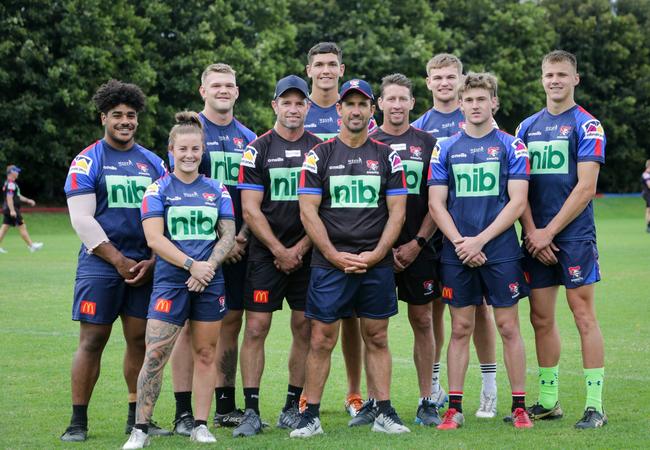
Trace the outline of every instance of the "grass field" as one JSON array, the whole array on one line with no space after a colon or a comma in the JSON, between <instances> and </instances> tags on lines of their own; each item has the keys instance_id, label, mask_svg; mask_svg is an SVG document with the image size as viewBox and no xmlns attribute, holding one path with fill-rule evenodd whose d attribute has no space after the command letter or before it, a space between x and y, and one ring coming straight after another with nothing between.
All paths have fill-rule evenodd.
<instances>
[{"instance_id":1,"label":"grass field","mask_svg":"<svg viewBox=\"0 0 650 450\"><path fill-rule=\"evenodd\" d=\"M647 448L650 444L650 430L647 411L650 353L650 237L644 230L642 201L638 199L597 199L596 209L603 280L597 288L598 313L605 338L606 354L605 405L611 423L601 430L579 432L572 428L584 408L584 392L578 335L565 301L558 302L558 315L563 345L560 369L560 397L565 413L565 420L537 423L533 430L515 430L498 420L480 420L472 417L479 400L480 376L476 359L472 354L465 390L466 426L457 432L444 432L412 425L418 395L415 371L411 356L412 337L406 316L402 313L391 320L389 337L393 358L392 401L401 416L412 428L410 435L390 436L371 433L369 429L349 429L342 405L346 385L341 353L337 347L333 355L333 365L322 403L322 421L326 434L306 442L290 440L286 431L271 429L256 437L238 440L232 438L229 430L217 429L218 446L229 448L404 448L429 447L452 448ZM60 214L25 214L33 238L46 244L41 252L30 255L14 229L2 244L11 253L0 256L0 402L3 414L0 424L0 448L64 448L58 438L67 425L71 411L69 379L70 364L77 344L78 325L70 320L71 300L79 241L71 229L67 216ZM123 430L127 410L125 385L120 371L124 345L119 324L104 354L102 372L89 409L89 441L69 448L119 448L126 440ZM267 345L267 363L261 387L261 409L263 418L274 425L285 394L288 345L288 312L284 311L276 316ZM522 301L520 309L527 352L529 401L537 396L535 355L527 301ZM173 417L173 398L168 370L155 416L157 422L168 426ZM508 414L510 405L509 389L499 347L499 415ZM191 445L185 438L175 437L153 439L152 448L177 448ZM238 405L242 407L241 385L238 385Z\"/></svg>"}]
</instances>

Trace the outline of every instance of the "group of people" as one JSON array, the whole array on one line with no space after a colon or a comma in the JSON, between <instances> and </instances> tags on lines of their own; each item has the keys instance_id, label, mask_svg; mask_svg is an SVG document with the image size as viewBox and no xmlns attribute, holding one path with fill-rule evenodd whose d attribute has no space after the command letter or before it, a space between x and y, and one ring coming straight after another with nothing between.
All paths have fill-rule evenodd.
<instances>
[{"instance_id":1,"label":"group of people","mask_svg":"<svg viewBox=\"0 0 650 450\"><path fill-rule=\"evenodd\" d=\"M202 112L179 112L169 136L169 170L160 158L134 141L144 95L137 86L113 80L100 87L94 98L105 132L103 138L85 149L72 161L65 187L72 224L82 242L75 284L73 319L80 322L80 342L72 365L72 417L62 441L85 441L88 435L87 407L100 370L101 356L117 316L121 317L126 345L124 375L128 388L127 449L148 446L150 436L172 434L151 420L161 388L163 369L170 358L176 407L173 432L207 444L216 440L207 427L213 395L216 401L215 426L234 427L233 436L253 436L264 429L259 403L266 340L274 314L286 301L291 309L287 395L276 424L297 438L323 434L319 410L334 348L340 333L348 383L345 409L351 416L349 426L371 425L373 431L388 433L410 432L391 404L391 358L388 335L389 318L398 313L398 299L406 303L414 338L413 353L419 393L414 422L444 430L463 426L463 389L472 335L481 365L482 386L477 417L495 418L497 410L495 331L500 333L512 396L510 423L517 428L531 428L534 421L563 417L558 398L560 342L554 313L559 284L564 285L581 339L587 403L576 428L596 428L608 423L601 403L604 372L603 341L594 310L594 283L600 279L592 205L599 169L604 162L605 137L601 123L573 101L579 78L575 56L554 50L542 60L542 80L548 106L522 122L514 137L498 129L493 116L498 107L497 79L489 73L463 73L461 60L450 54L435 55L427 65L427 84L433 95L433 107L411 125L410 115L415 103L410 79L398 73L383 77L377 98L367 80L351 79L338 88L345 69L338 45L323 41L309 51L306 69L312 88L300 77L292 74L278 81L271 104L276 117L275 127L258 137L232 115L239 93L234 69L223 63L209 65L201 75ZM539 369L539 399L526 407L526 363L516 304L529 296ZM441 388L439 375L444 336L444 305L449 305L452 332L447 352L448 390ZM239 357L245 405L243 412L235 405L235 381ZM361 396L361 373L365 366L367 401ZM513 225L518 219L524 228L521 245ZM373 120L376 105L384 113L381 125Z\"/></svg>"}]
</instances>

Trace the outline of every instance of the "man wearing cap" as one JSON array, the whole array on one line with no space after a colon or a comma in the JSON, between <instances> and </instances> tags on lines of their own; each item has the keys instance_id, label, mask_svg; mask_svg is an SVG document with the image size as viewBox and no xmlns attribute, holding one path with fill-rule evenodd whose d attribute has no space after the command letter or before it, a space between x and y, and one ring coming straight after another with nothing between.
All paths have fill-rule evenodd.
<instances>
[{"instance_id":1,"label":"man wearing cap","mask_svg":"<svg viewBox=\"0 0 650 450\"><path fill-rule=\"evenodd\" d=\"M312 270L304 316L312 319L310 346L307 360L305 385L307 405L297 429L291 432L290 437L307 437L323 433L319 417L320 401L331 363L331 353L337 340L341 319L355 315L360 318L361 332L366 348L365 354L367 381L377 400L378 414L373 426L374 432L401 433L410 431L402 423L390 402L391 357L387 340L388 318L398 312L392 264L392 246L399 234L405 219L406 187L402 164L398 154L386 145L368 138L367 124L374 111L374 99L370 85L361 79L347 81L341 88L337 109L341 119L341 130L336 137L315 147L306 154L301 173L298 192L302 222L315 247L312 258Z\"/></svg>"},{"instance_id":2,"label":"man wearing cap","mask_svg":"<svg viewBox=\"0 0 650 450\"><path fill-rule=\"evenodd\" d=\"M14 165L9 165L6 170L7 178L2 187L3 201L3 222L0 228L0 244L10 227L18 226L19 232L31 252L35 252L43 247L43 243L39 242L32 242L24 222L20 213L21 202L25 202L31 206L35 206L35 201L20 194L20 189L16 181L21 171L20 168ZM9 253L0 246L0 254Z\"/></svg>"},{"instance_id":3,"label":"man wearing cap","mask_svg":"<svg viewBox=\"0 0 650 450\"><path fill-rule=\"evenodd\" d=\"M245 332L240 354L243 388L246 410L241 423L233 432L233 436L251 436L260 432L262 427L259 408L260 381L264 367L264 346L271 324L273 311L281 310L285 298L291 310L291 328L293 339L289 356L289 380L286 401L277 423L280 428L295 429L299 421L298 403L305 379L305 355L308 350L310 332L309 321L304 314L310 271L311 242L307 236L300 220L297 190L304 155L322 140L304 130L304 120L309 107L307 83L293 74L282 79L277 83L274 99L271 104L276 115L274 127L247 146L240 162L238 188L241 192L244 219L252 231L246 277L248 281L245 288L243 305L246 312Z\"/></svg>"}]
</instances>

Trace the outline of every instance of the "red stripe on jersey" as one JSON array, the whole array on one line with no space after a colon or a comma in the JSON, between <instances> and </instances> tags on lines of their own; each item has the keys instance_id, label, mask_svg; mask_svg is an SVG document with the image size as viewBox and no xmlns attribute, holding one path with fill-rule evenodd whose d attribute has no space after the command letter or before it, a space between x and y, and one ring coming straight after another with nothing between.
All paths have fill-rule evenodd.
<instances>
[{"instance_id":1,"label":"red stripe on jersey","mask_svg":"<svg viewBox=\"0 0 650 450\"><path fill-rule=\"evenodd\" d=\"M528 158L526 158L526 175L530 175L530 159Z\"/></svg>"},{"instance_id":2,"label":"red stripe on jersey","mask_svg":"<svg viewBox=\"0 0 650 450\"><path fill-rule=\"evenodd\" d=\"M71 174L71 189L75 190L78 189L77 176L77 175L78 174L75 173Z\"/></svg>"},{"instance_id":3,"label":"red stripe on jersey","mask_svg":"<svg viewBox=\"0 0 650 450\"><path fill-rule=\"evenodd\" d=\"M149 200L145 197L142 202L141 207L141 213L144 214L148 212L148 209L147 200Z\"/></svg>"},{"instance_id":4,"label":"red stripe on jersey","mask_svg":"<svg viewBox=\"0 0 650 450\"><path fill-rule=\"evenodd\" d=\"M91 150L93 147L97 145L100 141L99 140L85 148L80 154L84 154Z\"/></svg>"},{"instance_id":5,"label":"red stripe on jersey","mask_svg":"<svg viewBox=\"0 0 650 450\"><path fill-rule=\"evenodd\" d=\"M402 182L403 188L406 188L407 187L406 183L405 172L406 171L402 170Z\"/></svg>"},{"instance_id":6,"label":"red stripe on jersey","mask_svg":"<svg viewBox=\"0 0 650 450\"><path fill-rule=\"evenodd\" d=\"M432 178L432 174L431 165L429 165L428 170L427 176L427 180L430 180Z\"/></svg>"},{"instance_id":7,"label":"red stripe on jersey","mask_svg":"<svg viewBox=\"0 0 650 450\"><path fill-rule=\"evenodd\" d=\"M241 165L240 165L238 177L238 182L239 184L243 184L244 180L244 174L245 166Z\"/></svg>"},{"instance_id":8,"label":"red stripe on jersey","mask_svg":"<svg viewBox=\"0 0 650 450\"><path fill-rule=\"evenodd\" d=\"M300 188L304 188L305 186L305 169L303 169L300 174L299 185Z\"/></svg>"},{"instance_id":9,"label":"red stripe on jersey","mask_svg":"<svg viewBox=\"0 0 650 450\"><path fill-rule=\"evenodd\" d=\"M594 119L595 117L585 109L581 106L578 105L578 110L587 115L591 118Z\"/></svg>"},{"instance_id":10,"label":"red stripe on jersey","mask_svg":"<svg viewBox=\"0 0 650 450\"><path fill-rule=\"evenodd\" d=\"M597 156L602 156L602 140L600 139L596 139L595 147L594 151L594 155Z\"/></svg>"}]
</instances>

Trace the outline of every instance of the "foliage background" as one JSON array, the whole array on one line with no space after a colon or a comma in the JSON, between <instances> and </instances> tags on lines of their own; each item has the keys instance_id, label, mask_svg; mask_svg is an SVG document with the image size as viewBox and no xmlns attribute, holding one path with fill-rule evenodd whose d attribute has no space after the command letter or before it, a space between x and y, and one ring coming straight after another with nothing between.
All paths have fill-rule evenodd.
<instances>
[{"instance_id":1,"label":"foliage background","mask_svg":"<svg viewBox=\"0 0 650 450\"><path fill-rule=\"evenodd\" d=\"M511 134L521 120L545 105L539 66L543 54L558 47L577 54L581 81L576 101L602 121L608 137L607 160L599 181L599 190L611 192L639 191L639 176L646 158L650 157L650 33L650 3L646 0L403 0L399 2L324 0L182 0L152 0L145 2L82 0L5 0L0 5L0 151L0 167L12 162L26 169L21 176L22 191L42 202L63 202L62 184L72 157L103 134L90 98L98 86L112 77L139 84L148 95L147 110L141 115L137 141L163 156L174 112L187 108L198 110L203 106L197 91L201 70L211 62L224 61L236 68L241 94L235 110L239 119L259 134L272 126L273 114L269 104L276 80L292 72L303 75L307 49L319 41L334 40L343 48L347 77L363 77L377 87L383 75L398 71L414 79L416 104L413 119L431 106L431 97L424 83L426 61L434 54L445 50L461 57L467 70L490 70L499 77L501 108L496 121Z\"/></svg>"}]
</instances>

